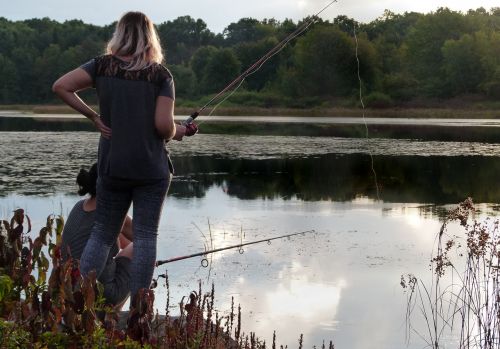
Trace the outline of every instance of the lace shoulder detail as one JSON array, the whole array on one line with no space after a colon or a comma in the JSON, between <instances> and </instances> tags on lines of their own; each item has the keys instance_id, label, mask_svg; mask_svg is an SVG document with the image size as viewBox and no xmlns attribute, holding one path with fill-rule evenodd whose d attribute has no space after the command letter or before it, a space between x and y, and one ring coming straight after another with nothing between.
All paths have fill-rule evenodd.
<instances>
[{"instance_id":1,"label":"lace shoulder detail","mask_svg":"<svg viewBox=\"0 0 500 349\"><path fill-rule=\"evenodd\" d=\"M114 77L127 80L144 81L150 82L155 84L159 84L167 78L172 78L170 71L165 67L156 63L142 70L134 71L124 69L124 62L121 60L109 54L95 57L96 67L96 77Z\"/></svg>"},{"instance_id":2,"label":"lace shoulder detail","mask_svg":"<svg viewBox=\"0 0 500 349\"><path fill-rule=\"evenodd\" d=\"M172 74L168 68L162 65L158 64L158 78L162 81L170 79L173 79L173 75Z\"/></svg>"}]
</instances>

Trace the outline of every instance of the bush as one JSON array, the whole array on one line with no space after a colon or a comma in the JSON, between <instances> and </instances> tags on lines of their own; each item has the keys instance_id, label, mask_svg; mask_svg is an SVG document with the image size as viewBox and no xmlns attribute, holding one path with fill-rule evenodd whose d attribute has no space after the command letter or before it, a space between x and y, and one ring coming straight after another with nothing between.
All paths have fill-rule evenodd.
<instances>
[{"instance_id":1,"label":"bush","mask_svg":"<svg viewBox=\"0 0 500 349\"><path fill-rule=\"evenodd\" d=\"M416 89L418 82L412 77L408 76L404 74L389 74L385 75L382 81L383 91L389 95L393 99L401 101L407 101L415 97Z\"/></svg>"},{"instance_id":2,"label":"bush","mask_svg":"<svg viewBox=\"0 0 500 349\"><path fill-rule=\"evenodd\" d=\"M500 98L500 81L490 81L492 82L485 83L482 87L487 96L491 98Z\"/></svg>"},{"instance_id":3,"label":"bush","mask_svg":"<svg viewBox=\"0 0 500 349\"><path fill-rule=\"evenodd\" d=\"M186 304L183 299L179 304L180 314L178 318L171 318L168 311L170 302L168 276L163 274L153 281L151 289L141 289L133 302L134 306L129 313L126 329L118 322L116 310L105 304L102 285L96 282L95 270L85 277L80 274L78 261L61 259L60 245L64 223L63 217L50 215L34 241L29 236L32 222L22 209L17 209L10 221L0 219L0 319L0 349L27 348L70 348L137 349L141 348L160 349L183 349L187 348L210 349L248 349L263 349L267 346L252 333L246 335L241 329L241 306L236 307L232 298L230 314L221 315L214 306L214 285L209 293L203 293L200 281L198 291L192 291ZM154 290L160 277L164 277L167 294L166 315L160 316L154 313ZM276 337L273 337L272 348L276 347ZM329 347L333 348L331 341Z\"/></svg>"},{"instance_id":4,"label":"bush","mask_svg":"<svg viewBox=\"0 0 500 349\"><path fill-rule=\"evenodd\" d=\"M393 106L393 101L390 96L380 92L372 92L364 98L365 107L379 109L389 108Z\"/></svg>"},{"instance_id":5,"label":"bush","mask_svg":"<svg viewBox=\"0 0 500 349\"><path fill-rule=\"evenodd\" d=\"M282 106L283 104L283 97L277 94L273 93L266 92L246 91L241 91L233 94L228 100L228 102L237 105L268 108Z\"/></svg>"}]
</instances>

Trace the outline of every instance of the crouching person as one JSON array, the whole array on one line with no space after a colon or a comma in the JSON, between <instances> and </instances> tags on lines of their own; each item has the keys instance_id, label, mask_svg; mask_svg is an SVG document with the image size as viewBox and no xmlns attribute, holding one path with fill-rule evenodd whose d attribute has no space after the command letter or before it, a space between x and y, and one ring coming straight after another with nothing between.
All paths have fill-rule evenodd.
<instances>
[{"instance_id":1,"label":"crouching person","mask_svg":"<svg viewBox=\"0 0 500 349\"><path fill-rule=\"evenodd\" d=\"M89 171L81 170L77 177L77 183L79 187L78 195L84 196L88 194L88 197L77 202L72 209L65 224L62 235L61 253L64 262L70 257L79 260L90 236L95 217L96 203L97 164L94 164ZM107 259L104 269L97 279L104 287L104 297L107 305L113 305L116 310L120 310L123 304L128 299L130 288L130 265L133 254L132 219L126 215L121 231L117 240L112 247Z\"/></svg>"}]
</instances>

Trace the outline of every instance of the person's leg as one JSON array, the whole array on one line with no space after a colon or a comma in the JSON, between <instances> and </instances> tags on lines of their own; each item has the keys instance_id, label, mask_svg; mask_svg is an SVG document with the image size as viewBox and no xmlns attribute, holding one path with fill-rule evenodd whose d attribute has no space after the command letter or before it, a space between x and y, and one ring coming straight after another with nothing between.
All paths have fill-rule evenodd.
<instances>
[{"instance_id":1,"label":"person's leg","mask_svg":"<svg viewBox=\"0 0 500 349\"><path fill-rule=\"evenodd\" d=\"M104 180L99 177L97 185L97 202L95 222L89 239L82 254L80 262L80 268L83 275L85 275L92 270L96 270L98 278L105 267L109 252L111 248L116 241L132 199L131 191L125 187L114 187L109 180Z\"/></svg>"},{"instance_id":2,"label":"person's leg","mask_svg":"<svg viewBox=\"0 0 500 349\"><path fill-rule=\"evenodd\" d=\"M149 288L152 280L156 259L156 245L159 222L164 200L170 183L170 178L161 180L151 184L139 186L134 189L133 196L133 256L131 266L131 280L130 284L131 298L132 300L140 288Z\"/></svg>"},{"instance_id":3,"label":"person's leg","mask_svg":"<svg viewBox=\"0 0 500 349\"><path fill-rule=\"evenodd\" d=\"M114 260L115 264L115 272L112 280L104 284L104 297L107 303L108 304L113 305L115 310L119 311L128 298L130 287L130 269L131 259L123 255L117 254Z\"/></svg>"}]
</instances>

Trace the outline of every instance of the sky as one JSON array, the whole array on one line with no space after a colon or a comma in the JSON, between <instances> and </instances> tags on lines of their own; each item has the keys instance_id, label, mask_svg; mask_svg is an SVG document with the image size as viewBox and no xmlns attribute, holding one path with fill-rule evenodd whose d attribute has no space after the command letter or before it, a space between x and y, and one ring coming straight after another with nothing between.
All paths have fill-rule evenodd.
<instances>
[{"instance_id":1,"label":"sky","mask_svg":"<svg viewBox=\"0 0 500 349\"><path fill-rule=\"evenodd\" d=\"M227 25L244 17L250 17L258 19L273 18L280 20L290 18L296 21L308 15L315 14L331 0L184 0L178 1L156 0L87 0L83 1L55 0L19 0L15 1L5 0L0 0L0 16L13 20L47 17L60 21L71 19L80 19L87 23L91 23L99 25L108 24L118 19L125 12L133 10L145 12L155 23L160 23L186 15L204 20L212 32L221 33ZM376 0L339 0L321 15L325 19L332 19L339 15L346 15L362 22L368 22L382 15L386 8L398 14L406 11L427 12L434 11L439 7L448 7L454 10L465 11L482 7L487 9L500 6L499 0Z\"/></svg>"}]
</instances>

